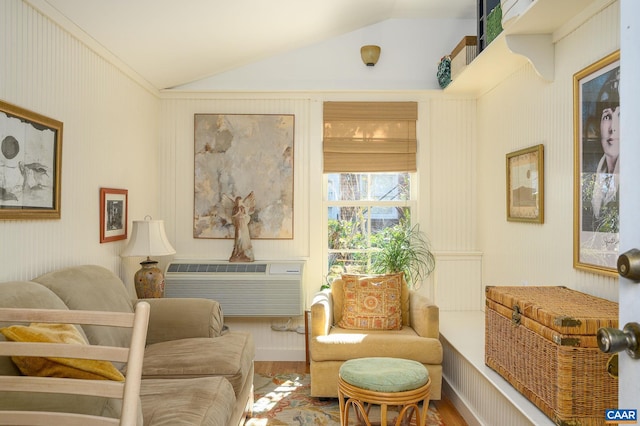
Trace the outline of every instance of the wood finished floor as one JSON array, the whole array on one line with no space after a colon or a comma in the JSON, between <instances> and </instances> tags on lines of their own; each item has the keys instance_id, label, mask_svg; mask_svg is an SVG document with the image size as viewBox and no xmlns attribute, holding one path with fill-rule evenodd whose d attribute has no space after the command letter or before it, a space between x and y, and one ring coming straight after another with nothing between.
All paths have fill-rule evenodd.
<instances>
[{"instance_id":1,"label":"wood finished floor","mask_svg":"<svg viewBox=\"0 0 640 426\"><path fill-rule=\"evenodd\" d=\"M264 375L270 375L286 373L309 373L309 368L306 362L302 361L255 361L255 372ZM443 395L442 399L438 401L433 401L442 419L446 426L467 426L467 424L450 401Z\"/></svg>"}]
</instances>

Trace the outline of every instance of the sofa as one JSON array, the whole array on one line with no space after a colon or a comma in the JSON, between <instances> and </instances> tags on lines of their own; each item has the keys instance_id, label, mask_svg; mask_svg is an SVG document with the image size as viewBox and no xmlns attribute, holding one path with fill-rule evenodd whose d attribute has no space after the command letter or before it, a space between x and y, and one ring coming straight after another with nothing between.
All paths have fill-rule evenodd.
<instances>
[{"instance_id":1,"label":"sofa","mask_svg":"<svg viewBox=\"0 0 640 426\"><path fill-rule=\"evenodd\" d=\"M317 293L314 297L311 308L310 370L311 380L311 396L332 398L337 396L337 385L339 369L345 361L356 358L377 357L403 358L420 362L427 368L432 383L430 399L435 400L441 399L443 349L439 337L439 308L426 297L408 288L405 281L401 278L400 293L400 324L394 329L382 329L359 327L347 328L341 321L351 299L358 300L351 294L345 299L345 290L348 280L353 279L355 286L362 286L364 281L372 279L372 277L344 277L333 282L330 288ZM369 293L365 295L365 300L370 300L373 290L369 289ZM377 277L385 281L389 277Z\"/></svg>"},{"instance_id":2,"label":"sofa","mask_svg":"<svg viewBox=\"0 0 640 426\"><path fill-rule=\"evenodd\" d=\"M253 363L255 348L251 334L225 330L222 310L218 302L207 299L162 298L158 299L145 299L151 306L143 365L138 424L146 426L179 425L233 426L242 425L253 403ZM137 301L132 283L126 284L110 270L96 265L71 266L29 280L0 283L0 307L62 309L102 311L132 312ZM54 410L62 405L71 404L77 412L118 417L121 406L111 399L45 394L26 395L18 393L0 393L0 410L40 407L44 410ZM124 346L129 344L131 330L84 325L80 328L90 344ZM0 375L17 375L21 373L8 357L0 357ZM126 366L115 365L123 370L126 376ZM0 328L10 325L0 322Z\"/></svg>"}]
</instances>

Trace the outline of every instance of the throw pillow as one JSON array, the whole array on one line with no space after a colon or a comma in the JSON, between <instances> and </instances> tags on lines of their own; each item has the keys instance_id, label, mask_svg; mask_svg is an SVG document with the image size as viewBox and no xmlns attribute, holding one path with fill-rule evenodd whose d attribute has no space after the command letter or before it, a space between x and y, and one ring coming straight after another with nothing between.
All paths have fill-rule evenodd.
<instances>
[{"instance_id":1,"label":"throw pillow","mask_svg":"<svg viewBox=\"0 0 640 426\"><path fill-rule=\"evenodd\" d=\"M69 358L45 357L13 356L12 360L24 375L46 377L61 377L83 379L124 381L124 377L121 372L117 370L111 362L102 360L92 360ZM18 325L2 328L0 332L9 340L19 342L64 343L66 344L87 345L87 343L76 327L70 324L55 324L33 323L28 326Z\"/></svg>"},{"instance_id":2,"label":"throw pillow","mask_svg":"<svg viewBox=\"0 0 640 426\"><path fill-rule=\"evenodd\" d=\"M344 287L343 307L342 318L339 323L339 327L350 329L398 330L402 328L401 303L402 273L376 276L367 276L343 275Z\"/></svg>"}]
</instances>

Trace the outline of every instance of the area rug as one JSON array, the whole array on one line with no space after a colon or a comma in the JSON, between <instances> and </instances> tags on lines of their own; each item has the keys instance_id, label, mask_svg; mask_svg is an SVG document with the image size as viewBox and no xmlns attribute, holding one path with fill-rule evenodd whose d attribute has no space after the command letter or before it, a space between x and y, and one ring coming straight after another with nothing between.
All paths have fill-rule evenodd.
<instances>
[{"instance_id":1,"label":"area rug","mask_svg":"<svg viewBox=\"0 0 640 426\"><path fill-rule=\"evenodd\" d=\"M291 374L279 374L273 377L269 377L258 374L254 376L255 398L252 417L248 419L246 426L305 426L309 425L318 426L340 426L339 408L338 399L318 399L310 396L310 376L306 374L289 373ZM433 404L430 403L427 424L431 426L445 426ZM394 413L390 409L388 424L395 424ZM349 425L357 425L353 411L350 416ZM376 413L371 412L371 417L375 417Z\"/></svg>"}]
</instances>

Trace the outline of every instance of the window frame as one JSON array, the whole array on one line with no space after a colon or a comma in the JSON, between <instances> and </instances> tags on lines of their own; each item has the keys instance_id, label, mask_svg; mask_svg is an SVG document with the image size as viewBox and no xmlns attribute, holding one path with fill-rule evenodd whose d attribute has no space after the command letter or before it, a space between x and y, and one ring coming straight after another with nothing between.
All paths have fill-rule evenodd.
<instances>
[{"instance_id":1,"label":"window frame","mask_svg":"<svg viewBox=\"0 0 640 426\"><path fill-rule=\"evenodd\" d=\"M355 174L399 174L408 173L410 182L409 199L396 201L390 200L359 200L355 201L333 200L328 200L329 182L329 174L352 174L352 172L333 173L323 173L322 182L322 218L322 239L323 273L325 277L329 274L329 257L331 253L341 252L346 253L358 253L371 251L370 240L368 240L369 250L355 249L349 249L333 250L328 248L328 227L329 223L328 210L331 207L394 207L409 208L411 212L410 216L411 220L410 226L414 226L417 221L418 215L418 184L419 180L417 172L353 172ZM371 233L371 213L369 213L367 220L367 225L370 237Z\"/></svg>"}]
</instances>

